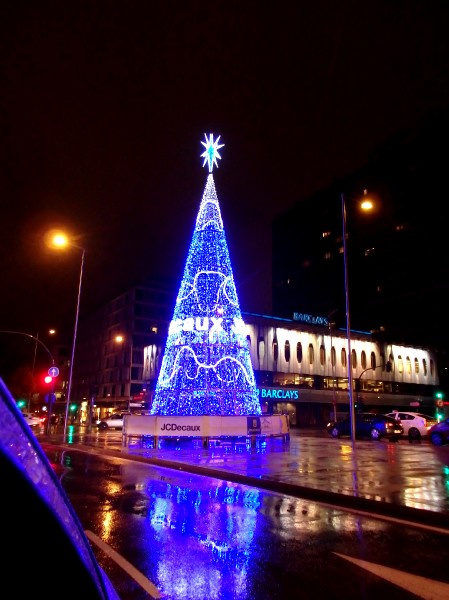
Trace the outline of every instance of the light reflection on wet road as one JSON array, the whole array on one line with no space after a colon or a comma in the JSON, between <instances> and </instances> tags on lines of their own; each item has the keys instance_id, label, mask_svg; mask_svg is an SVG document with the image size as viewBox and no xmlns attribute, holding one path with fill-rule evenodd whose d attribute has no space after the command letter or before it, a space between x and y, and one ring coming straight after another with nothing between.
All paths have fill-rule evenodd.
<instances>
[{"instance_id":1,"label":"light reflection on wet road","mask_svg":"<svg viewBox=\"0 0 449 600\"><path fill-rule=\"evenodd\" d=\"M152 460L166 460L200 468L215 469L244 476L294 485L436 512L449 514L449 446L437 448L425 440L410 443L406 438L398 442L357 440L353 445L349 439L332 439L325 431L292 429L289 445L278 439L248 450L244 445L205 448L177 445L173 443L157 448L143 448L139 445L123 447L121 432L97 432L89 435L82 432L74 438L74 443L80 443L100 449Z\"/></svg>"},{"instance_id":2,"label":"light reflection on wet road","mask_svg":"<svg viewBox=\"0 0 449 600\"><path fill-rule=\"evenodd\" d=\"M380 594L392 599L417 597L349 562L338 555L349 556L437 580L446 579L447 536L355 515L340 509L325 507L315 502L274 494L267 491L231 482L153 466L121 458L106 458L90 453L48 448L46 452L58 468L61 480L85 528L91 530L123 555L155 584L167 599L270 600L324 596L352 598L378 598ZM318 482L328 478L332 487L339 487L347 493L350 487L344 456L344 443L310 437L310 454L321 448L317 455L305 458L304 443L299 443L297 455L291 447L289 455L282 451L270 453L266 463L289 466L281 477L297 476ZM378 469L383 470L385 494L393 494L402 477L399 468L402 442L391 449L368 442L363 456L363 474L372 473L371 479L362 483L366 494L379 479ZM148 597L128 581L106 560L123 600L139 600ZM263 469L261 460L242 455L233 458L233 469ZM432 447L404 447L404 456L409 456L408 450L425 450L428 470L432 471ZM368 465L366 457L372 454L374 446L385 464ZM198 461L215 460L219 455L199 449ZM324 459L322 445L335 449L337 455ZM413 481L406 476L407 485L418 488L418 472ZM231 462L221 452L220 469ZM429 486L439 491L442 481L435 481ZM433 507L442 501L442 496L431 502ZM424 491L419 504L431 495ZM330 471L331 461L338 459Z\"/></svg>"}]
</instances>

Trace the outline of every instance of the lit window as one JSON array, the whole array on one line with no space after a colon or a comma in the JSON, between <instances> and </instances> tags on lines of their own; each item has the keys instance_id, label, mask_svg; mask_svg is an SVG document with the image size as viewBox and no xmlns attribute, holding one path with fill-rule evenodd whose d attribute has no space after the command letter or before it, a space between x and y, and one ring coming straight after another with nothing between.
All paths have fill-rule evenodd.
<instances>
[{"instance_id":1,"label":"lit window","mask_svg":"<svg viewBox=\"0 0 449 600\"><path fill-rule=\"evenodd\" d=\"M312 365L314 362L314 349L312 344L309 344L308 349L309 364Z\"/></svg>"},{"instance_id":2,"label":"lit window","mask_svg":"<svg viewBox=\"0 0 449 600\"><path fill-rule=\"evenodd\" d=\"M324 345L320 345L320 365L323 366L325 365L326 360L326 356L325 349Z\"/></svg>"},{"instance_id":3,"label":"lit window","mask_svg":"<svg viewBox=\"0 0 449 600\"><path fill-rule=\"evenodd\" d=\"M366 355L365 351L362 351L361 354L361 367L362 369L366 369L367 365L366 359Z\"/></svg>"},{"instance_id":4,"label":"lit window","mask_svg":"<svg viewBox=\"0 0 449 600\"><path fill-rule=\"evenodd\" d=\"M406 359L406 370L407 374L411 374L412 371L411 366L411 362L410 357L407 356Z\"/></svg>"},{"instance_id":5,"label":"lit window","mask_svg":"<svg viewBox=\"0 0 449 600\"><path fill-rule=\"evenodd\" d=\"M392 353L389 356L389 362L391 367L390 370L392 372L394 372L394 365L395 365L394 361L394 357Z\"/></svg>"}]
</instances>

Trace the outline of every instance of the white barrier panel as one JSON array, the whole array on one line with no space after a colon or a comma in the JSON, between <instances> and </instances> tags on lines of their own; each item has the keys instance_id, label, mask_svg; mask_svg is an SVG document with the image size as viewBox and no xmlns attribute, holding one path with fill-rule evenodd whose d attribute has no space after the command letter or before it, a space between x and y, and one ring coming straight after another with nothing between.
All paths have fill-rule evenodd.
<instances>
[{"instance_id":1,"label":"white barrier panel","mask_svg":"<svg viewBox=\"0 0 449 600\"><path fill-rule=\"evenodd\" d=\"M124 438L138 436L175 437L201 437L201 438L263 435L268 436L287 435L289 431L288 415L233 416L159 416L137 415L124 415L123 432Z\"/></svg>"}]
</instances>

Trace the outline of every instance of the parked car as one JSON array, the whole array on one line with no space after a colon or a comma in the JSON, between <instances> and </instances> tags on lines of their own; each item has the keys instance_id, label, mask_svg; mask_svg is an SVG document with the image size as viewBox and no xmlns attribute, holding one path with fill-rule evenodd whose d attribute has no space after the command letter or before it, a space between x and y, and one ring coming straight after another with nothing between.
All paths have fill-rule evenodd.
<instances>
[{"instance_id":1,"label":"parked car","mask_svg":"<svg viewBox=\"0 0 449 600\"><path fill-rule=\"evenodd\" d=\"M427 436L430 428L437 423L437 419L418 412L396 411L391 412L386 415L400 420L404 431L404 435L406 435L411 439L417 440Z\"/></svg>"},{"instance_id":2,"label":"parked car","mask_svg":"<svg viewBox=\"0 0 449 600\"><path fill-rule=\"evenodd\" d=\"M430 428L428 435L431 443L436 446L441 446L449 443L449 417L442 421L437 423Z\"/></svg>"},{"instance_id":3,"label":"parked car","mask_svg":"<svg viewBox=\"0 0 449 600\"><path fill-rule=\"evenodd\" d=\"M116 429L123 429L123 418L125 413L113 413L113 414L97 421L97 426L99 430Z\"/></svg>"},{"instance_id":4,"label":"parked car","mask_svg":"<svg viewBox=\"0 0 449 600\"><path fill-rule=\"evenodd\" d=\"M44 422L41 417L36 416L31 413L22 412L22 415L29 426L33 428L34 427L43 426Z\"/></svg>"},{"instance_id":5,"label":"parked car","mask_svg":"<svg viewBox=\"0 0 449 600\"><path fill-rule=\"evenodd\" d=\"M369 438L373 440L379 440L382 438L386 438L392 441L396 441L403 433L403 427L399 421L388 416L374 413L367 412L365 413L357 413L355 416L355 436L358 438ZM345 436L351 436L351 422L350 415L342 420L330 422L326 427L327 431L332 437L337 438Z\"/></svg>"}]
</instances>

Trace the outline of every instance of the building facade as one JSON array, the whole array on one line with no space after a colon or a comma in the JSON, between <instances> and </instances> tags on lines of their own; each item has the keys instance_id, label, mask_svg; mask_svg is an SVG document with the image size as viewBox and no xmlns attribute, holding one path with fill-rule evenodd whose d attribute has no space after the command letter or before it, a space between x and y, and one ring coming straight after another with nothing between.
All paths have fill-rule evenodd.
<instances>
[{"instance_id":1,"label":"building facade","mask_svg":"<svg viewBox=\"0 0 449 600\"><path fill-rule=\"evenodd\" d=\"M272 225L273 239L272 275L273 289L273 314L292 319L295 312L325 315L342 328L346 323L346 292L350 300L350 322L352 328L372 332L374 338L384 344L387 340L408 346L418 343L438 353L439 376L442 387L449 386L449 351L446 313L449 300L449 288L445 223L440 214L440 205L446 186L447 151L440 148L447 135L449 124L447 115L422 124L413 131L404 132L377 149L370 162L357 171L307 197L299 199L296 204L275 218ZM369 212L360 209L362 199L366 199L365 193L373 201L374 209ZM343 199L345 208L346 240L343 239ZM349 276L345 287L345 267Z\"/></svg>"},{"instance_id":2,"label":"building facade","mask_svg":"<svg viewBox=\"0 0 449 600\"><path fill-rule=\"evenodd\" d=\"M142 284L131 289L80 321L75 362L72 400L78 407L78 418L84 422L90 409L95 419L120 410L145 413L150 410L175 299L173 288ZM341 416L349 411L347 339L346 333L325 317L314 317L302 314L290 319L246 313L242 313L246 328L251 360L255 375L262 413L289 413L292 426L323 426L332 418ZM351 332L351 359L354 396L357 409L373 409L384 412L403 407L432 415L436 412L435 393L439 385L435 352L423 348L387 343L374 339L370 333Z\"/></svg>"}]
</instances>

